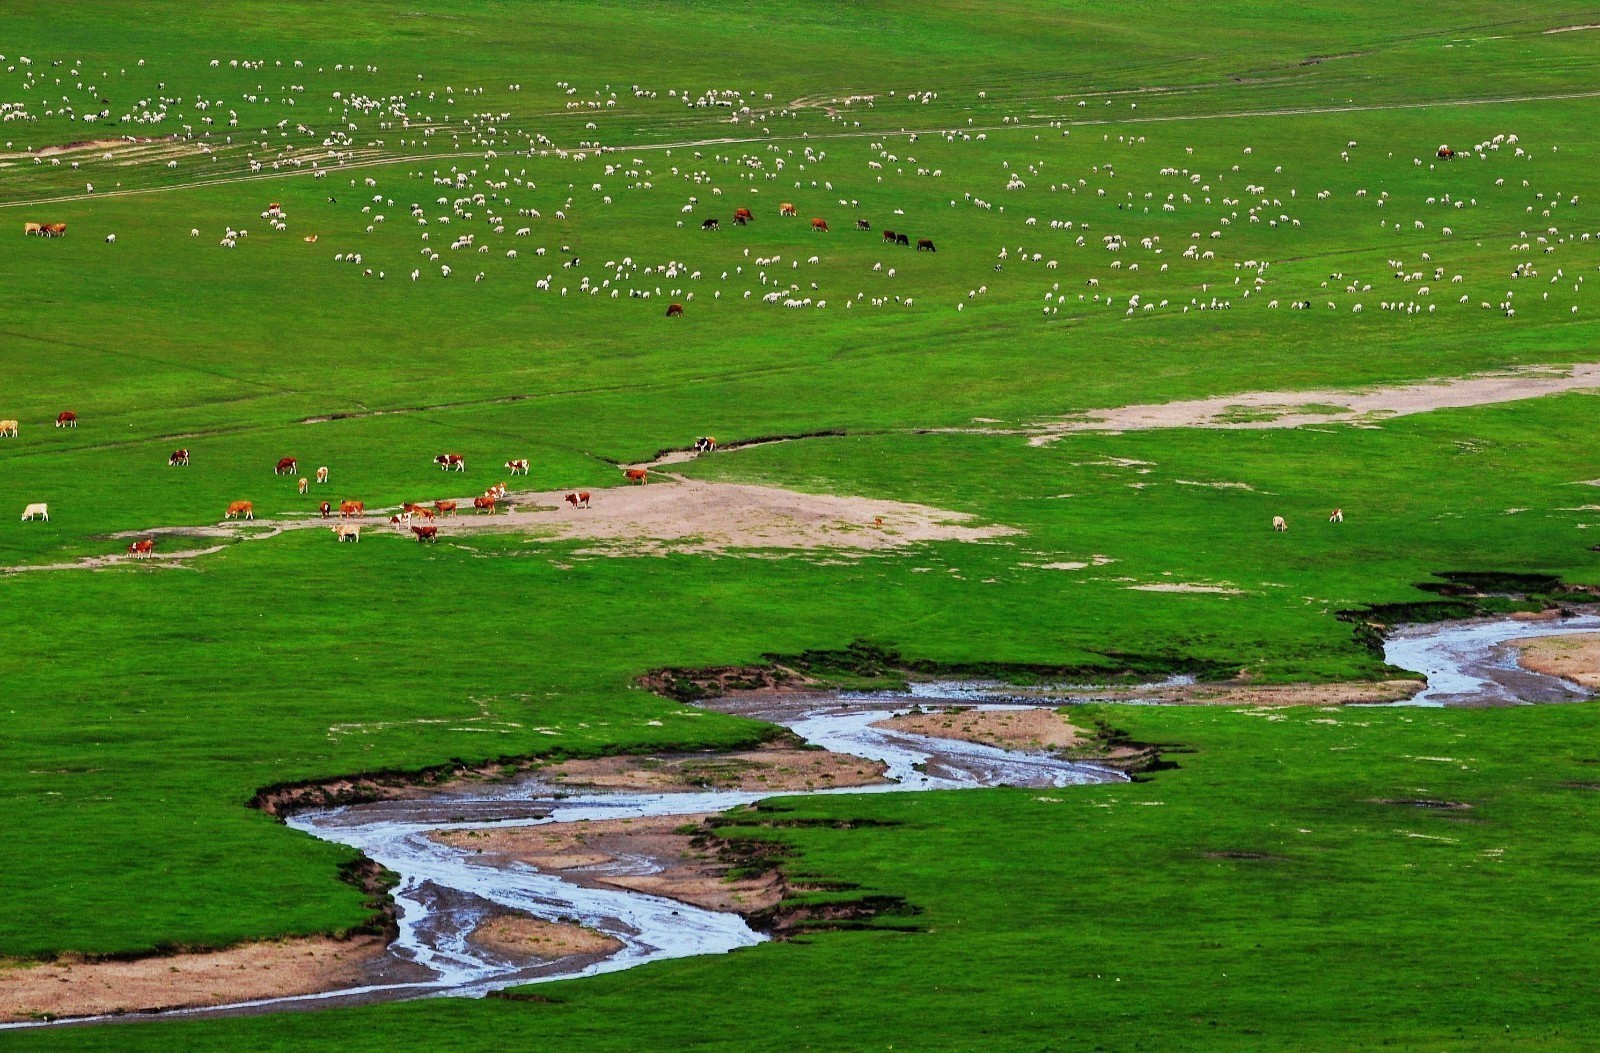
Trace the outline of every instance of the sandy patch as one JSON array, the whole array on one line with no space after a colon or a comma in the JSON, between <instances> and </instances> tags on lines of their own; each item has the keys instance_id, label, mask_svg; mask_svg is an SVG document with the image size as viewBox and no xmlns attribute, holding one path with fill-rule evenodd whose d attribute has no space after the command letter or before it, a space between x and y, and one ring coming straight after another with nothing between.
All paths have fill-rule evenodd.
<instances>
[{"instance_id":1,"label":"sandy patch","mask_svg":"<svg viewBox=\"0 0 1600 1053\"><path fill-rule=\"evenodd\" d=\"M567 761L539 768L540 778L553 783L602 789L665 792L709 789L787 792L839 786L866 786L883 782L885 767L881 763L830 751L780 748L730 753L706 753L640 756L626 755Z\"/></svg>"},{"instance_id":2,"label":"sandy patch","mask_svg":"<svg viewBox=\"0 0 1600 1053\"><path fill-rule=\"evenodd\" d=\"M216 952L151 957L130 961L29 963L10 962L0 965L0 1020L9 1021L205 1006L318 992L354 986L364 982L366 966L385 955L385 941L376 935L341 941L326 937L252 943Z\"/></svg>"},{"instance_id":3,"label":"sandy patch","mask_svg":"<svg viewBox=\"0 0 1600 1053\"><path fill-rule=\"evenodd\" d=\"M1580 24L1548 29L1543 31L1544 35L1593 30L1600 30L1600 23L1592 23L1588 24Z\"/></svg>"},{"instance_id":4,"label":"sandy patch","mask_svg":"<svg viewBox=\"0 0 1600 1053\"><path fill-rule=\"evenodd\" d=\"M702 832L699 827L712 813L623 820L592 821L494 829L445 831L432 835L440 842L521 862L545 871L563 871L569 880L651 893L713 910L747 912L769 909L781 901L784 889L776 874L733 880L726 878L730 865L721 861L713 847L695 843ZM650 863L652 873L638 874L640 860ZM622 873L605 873L605 866L618 863Z\"/></svg>"},{"instance_id":5,"label":"sandy patch","mask_svg":"<svg viewBox=\"0 0 1600 1053\"><path fill-rule=\"evenodd\" d=\"M1600 633L1513 640L1510 645L1521 649L1520 664L1532 671L1561 678L1591 689L1600 689Z\"/></svg>"},{"instance_id":6,"label":"sandy patch","mask_svg":"<svg viewBox=\"0 0 1600 1053\"><path fill-rule=\"evenodd\" d=\"M471 942L515 960L534 958L549 960L578 956L604 957L622 949L625 944L613 937L578 924L552 922L524 915L498 915L479 925L469 936Z\"/></svg>"},{"instance_id":7,"label":"sandy patch","mask_svg":"<svg viewBox=\"0 0 1600 1053\"><path fill-rule=\"evenodd\" d=\"M1357 392L1325 390L1251 392L1203 399L1090 411L1081 418L1038 424L1031 445L1044 445L1076 431L1117 432L1170 428L1263 429L1334 423L1370 424L1373 420L1443 409L1479 406L1534 398L1574 390L1600 388L1600 364L1578 364L1569 369L1536 367Z\"/></svg>"},{"instance_id":8,"label":"sandy patch","mask_svg":"<svg viewBox=\"0 0 1600 1053\"><path fill-rule=\"evenodd\" d=\"M1149 583L1126 586L1126 590L1148 592L1171 593L1187 593L1237 595L1243 594L1244 590L1232 587L1212 584L1166 582L1162 583Z\"/></svg>"},{"instance_id":9,"label":"sandy patch","mask_svg":"<svg viewBox=\"0 0 1600 1053\"><path fill-rule=\"evenodd\" d=\"M1178 690L1170 698L1164 697L1151 700L1194 705L1230 705L1268 707L1346 705L1387 703L1409 698L1426 686L1422 681L1390 680L1316 684L1256 685L1236 682L1192 685Z\"/></svg>"},{"instance_id":10,"label":"sandy patch","mask_svg":"<svg viewBox=\"0 0 1600 1053\"><path fill-rule=\"evenodd\" d=\"M935 737L950 738L1015 750L1048 751L1076 747L1086 740L1085 734L1052 709L1043 708L1018 710L975 710L954 708L944 711L901 714L879 722L873 726Z\"/></svg>"}]
</instances>

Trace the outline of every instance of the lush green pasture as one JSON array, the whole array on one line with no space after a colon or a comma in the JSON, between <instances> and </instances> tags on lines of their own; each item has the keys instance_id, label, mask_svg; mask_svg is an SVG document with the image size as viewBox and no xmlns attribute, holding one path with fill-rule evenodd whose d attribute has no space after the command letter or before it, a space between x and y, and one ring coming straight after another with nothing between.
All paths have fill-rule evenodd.
<instances>
[{"instance_id":1,"label":"lush green pasture","mask_svg":"<svg viewBox=\"0 0 1600 1053\"><path fill-rule=\"evenodd\" d=\"M8 5L0 32L0 98L38 119L0 123L0 418L23 422L0 446L0 566L47 563L121 549L112 532L216 522L230 500L252 499L263 522L345 497L375 505L474 494L528 456L533 487L606 487L623 464L693 440L844 432L694 461L690 475L933 504L1018 530L990 544L924 546L859 558L774 552L612 558L513 534L447 538L435 551L381 533L348 547L315 530L237 544L181 567L26 572L0 578L0 809L18 847L0 879L0 955L125 951L349 928L367 913L335 871L348 852L292 833L243 806L260 786L287 780L544 753L734 746L766 729L666 702L632 686L638 673L871 641L942 662L1238 667L1277 681L1382 676L1337 611L1425 596L1413 587L1441 570L1531 570L1598 585L1593 393L1413 416L1371 427L1080 435L1033 447L1017 429L1087 409L1266 389L1362 386L1595 359L1600 171L1588 127L1600 32L1544 33L1593 18L1567 5L1148 5L442 3L417 12L368 3ZM893 828L748 830L792 845L791 868L909 899L924 933L841 933L547 989L555 1005L437 1002L279 1019L6 1035L18 1047L502 1048L513 1034L583 1048L1327 1048L1581 1048L1596 1015L1583 942L1594 852L1583 791L1594 716L1571 708L1493 713L1101 711L1137 736L1194 751L1144 785L1083 790L785 802L785 810L895 820ZM35 163L26 147L183 132L191 139L79 151ZM270 468L284 454L333 474L307 498ZM1372 802L1415 796L1473 803L1440 813ZM69 222L66 239L18 238L22 221ZM882 244L885 227L936 241L936 254ZM1446 163L1433 150L1495 140L1499 148ZM445 449L468 456L465 478L431 466ZM49 524L15 519L31 501L51 503ZM287 231L260 215L281 202Z\"/></svg>"}]
</instances>

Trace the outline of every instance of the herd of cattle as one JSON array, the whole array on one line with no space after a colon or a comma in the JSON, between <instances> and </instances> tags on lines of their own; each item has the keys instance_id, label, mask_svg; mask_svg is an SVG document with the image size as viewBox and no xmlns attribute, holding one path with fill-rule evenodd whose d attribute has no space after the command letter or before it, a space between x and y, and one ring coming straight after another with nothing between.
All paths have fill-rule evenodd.
<instances>
[{"instance_id":1,"label":"herd of cattle","mask_svg":"<svg viewBox=\"0 0 1600 1053\"><path fill-rule=\"evenodd\" d=\"M389 524L412 533L419 543L436 543L439 530L432 520L456 515L460 501L440 499L428 504L405 501L389 519ZM344 499L336 506L340 522L331 528L338 541L360 542L360 522L345 522L366 517L365 501ZM509 493L506 482L497 482L471 501L477 514L494 515ZM253 501L239 500L228 503L223 520L254 521ZM447 472L466 472L465 457L458 453L440 453L431 462ZM27 503L21 517L22 521L50 521L48 503ZM150 558L155 552L155 539L147 538L134 541L126 550L135 558ZM592 494L586 490L566 493L562 501L573 509L590 509ZM274 464L274 476L298 476L298 458L284 455ZM528 476L532 463L526 458L511 458L502 467L512 476ZM189 467L192 460L189 448L179 448L169 454L168 467ZM648 467L623 468L625 480L643 485L649 482ZM4 420L0 422L0 437L18 437L21 429L17 420ZM716 450L717 444L713 437L696 438L693 449L696 455ZM62 411L55 420L56 427L77 427L78 417L75 411ZM320 518L332 519L336 508L326 499L319 504ZM329 466L318 466L313 476L317 484L329 483ZM297 478L298 493L307 494L312 481L304 476ZM413 525L413 518L428 521Z\"/></svg>"},{"instance_id":2,"label":"herd of cattle","mask_svg":"<svg viewBox=\"0 0 1600 1053\"><path fill-rule=\"evenodd\" d=\"M66 235L67 226L66 222L54 223L29 222L24 223L24 236L35 235L45 237L57 237Z\"/></svg>"}]
</instances>

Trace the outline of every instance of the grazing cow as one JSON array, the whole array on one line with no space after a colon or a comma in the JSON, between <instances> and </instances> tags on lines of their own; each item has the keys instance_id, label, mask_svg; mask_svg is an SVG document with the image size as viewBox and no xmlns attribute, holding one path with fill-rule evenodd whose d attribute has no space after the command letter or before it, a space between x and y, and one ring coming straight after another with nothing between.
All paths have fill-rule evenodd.
<instances>
[{"instance_id":1,"label":"grazing cow","mask_svg":"<svg viewBox=\"0 0 1600 1053\"><path fill-rule=\"evenodd\" d=\"M344 518L352 516L364 516L364 501L343 500L340 504L340 517Z\"/></svg>"},{"instance_id":2,"label":"grazing cow","mask_svg":"<svg viewBox=\"0 0 1600 1053\"><path fill-rule=\"evenodd\" d=\"M326 519L330 517L331 513L331 505L327 500L320 503L319 513L321 518Z\"/></svg>"},{"instance_id":3,"label":"grazing cow","mask_svg":"<svg viewBox=\"0 0 1600 1053\"><path fill-rule=\"evenodd\" d=\"M418 505L412 505L407 510L408 514L425 519L432 520L435 516L434 509Z\"/></svg>"},{"instance_id":4,"label":"grazing cow","mask_svg":"<svg viewBox=\"0 0 1600 1053\"><path fill-rule=\"evenodd\" d=\"M738 225L744 225L753 220L753 215L750 209L743 207L738 207L734 213L734 222Z\"/></svg>"},{"instance_id":5,"label":"grazing cow","mask_svg":"<svg viewBox=\"0 0 1600 1053\"><path fill-rule=\"evenodd\" d=\"M1275 532L1287 532L1288 528L1286 521L1282 516L1274 516L1272 522L1272 527Z\"/></svg>"},{"instance_id":6,"label":"grazing cow","mask_svg":"<svg viewBox=\"0 0 1600 1053\"><path fill-rule=\"evenodd\" d=\"M36 222L25 222L24 227L24 235L28 236L32 235L43 236L44 232L43 228L43 224Z\"/></svg>"},{"instance_id":7,"label":"grazing cow","mask_svg":"<svg viewBox=\"0 0 1600 1053\"><path fill-rule=\"evenodd\" d=\"M308 493L309 487L309 480L305 477L300 477L298 480L298 493L302 495Z\"/></svg>"},{"instance_id":8,"label":"grazing cow","mask_svg":"<svg viewBox=\"0 0 1600 1053\"><path fill-rule=\"evenodd\" d=\"M427 525L425 526L413 526L409 529L416 535L418 543L437 543L438 535L438 526Z\"/></svg>"},{"instance_id":9,"label":"grazing cow","mask_svg":"<svg viewBox=\"0 0 1600 1053\"><path fill-rule=\"evenodd\" d=\"M666 317L681 317L684 313L684 306L680 303L671 303L667 309L666 313Z\"/></svg>"},{"instance_id":10,"label":"grazing cow","mask_svg":"<svg viewBox=\"0 0 1600 1053\"><path fill-rule=\"evenodd\" d=\"M190 455L188 449L177 449L169 457L169 466L188 466L190 462Z\"/></svg>"},{"instance_id":11,"label":"grazing cow","mask_svg":"<svg viewBox=\"0 0 1600 1053\"><path fill-rule=\"evenodd\" d=\"M329 528L335 534L338 541L342 543L348 540L359 544L361 527L356 524L340 524Z\"/></svg>"},{"instance_id":12,"label":"grazing cow","mask_svg":"<svg viewBox=\"0 0 1600 1053\"><path fill-rule=\"evenodd\" d=\"M19 422L15 420L0 420L0 437L17 437L19 433Z\"/></svg>"},{"instance_id":13,"label":"grazing cow","mask_svg":"<svg viewBox=\"0 0 1600 1053\"><path fill-rule=\"evenodd\" d=\"M408 502L403 502L401 507L404 514L419 514L426 511L424 506L416 503Z\"/></svg>"},{"instance_id":14,"label":"grazing cow","mask_svg":"<svg viewBox=\"0 0 1600 1053\"><path fill-rule=\"evenodd\" d=\"M1452 159L1455 155L1455 151L1447 145L1442 145L1438 148L1437 157L1441 159Z\"/></svg>"},{"instance_id":15,"label":"grazing cow","mask_svg":"<svg viewBox=\"0 0 1600 1053\"><path fill-rule=\"evenodd\" d=\"M409 525L411 518L410 514L402 512L391 516L389 523L399 528Z\"/></svg>"},{"instance_id":16,"label":"grazing cow","mask_svg":"<svg viewBox=\"0 0 1600 1053\"><path fill-rule=\"evenodd\" d=\"M150 539L145 539L134 542L128 546L128 552L137 558L149 558L153 553L154 541Z\"/></svg>"},{"instance_id":17,"label":"grazing cow","mask_svg":"<svg viewBox=\"0 0 1600 1053\"><path fill-rule=\"evenodd\" d=\"M514 476L520 474L525 476L529 473L530 463L527 459L514 459L505 462L504 468Z\"/></svg>"},{"instance_id":18,"label":"grazing cow","mask_svg":"<svg viewBox=\"0 0 1600 1053\"><path fill-rule=\"evenodd\" d=\"M55 426L59 428L64 427L76 428L77 424L77 414L72 411L64 411L59 414L55 422Z\"/></svg>"},{"instance_id":19,"label":"grazing cow","mask_svg":"<svg viewBox=\"0 0 1600 1053\"><path fill-rule=\"evenodd\" d=\"M435 508L441 516L455 515L457 508L457 502L452 500L440 500L435 502Z\"/></svg>"},{"instance_id":20,"label":"grazing cow","mask_svg":"<svg viewBox=\"0 0 1600 1053\"><path fill-rule=\"evenodd\" d=\"M297 474L297 459L293 457L283 457L277 463L275 467L275 475Z\"/></svg>"},{"instance_id":21,"label":"grazing cow","mask_svg":"<svg viewBox=\"0 0 1600 1053\"><path fill-rule=\"evenodd\" d=\"M496 500L493 496L481 496L473 499L474 508L480 512L486 511L491 515L495 514Z\"/></svg>"},{"instance_id":22,"label":"grazing cow","mask_svg":"<svg viewBox=\"0 0 1600 1053\"><path fill-rule=\"evenodd\" d=\"M719 221L715 218L709 218L703 221L701 228L703 230L720 230Z\"/></svg>"},{"instance_id":23,"label":"grazing cow","mask_svg":"<svg viewBox=\"0 0 1600 1053\"><path fill-rule=\"evenodd\" d=\"M933 241L928 238L920 238L916 246L916 251L924 251L935 252L937 251Z\"/></svg>"},{"instance_id":24,"label":"grazing cow","mask_svg":"<svg viewBox=\"0 0 1600 1053\"><path fill-rule=\"evenodd\" d=\"M564 499L568 504L575 508L586 508L590 507L590 494L587 492L568 493Z\"/></svg>"},{"instance_id":25,"label":"grazing cow","mask_svg":"<svg viewBox=\"0 0 1600 1053\"><path fill-rule=\"evenodd\" d=\"M795 206L791 203L780 203L780 216L787 216L792 217L798 215Z\"/></svg>"},{"instance_id":26,"label":"grazing cow","mask_svg":"<svg viewBox=\"0 0 1600 1053\"><path fill-rule=\"evenodd\" d=\"M888 243L894 243L897 236L894 231L886 229L882 233L881 241Z\"/></svg>"},{"instance_id":27,"label":"grazing cow","mask_svg":"<svg viewBox=\"0 0 1600 1053\"><path fill-rule=\"evenodd\" d=\"M827 222L821 218L813 218L811 222L811 227L814 232L828 232L829 228Z\"/></svg>"},{"instance_id":28,"label":"grazing cow","mask_svg":"<svg viewBox=\"0 0 1600 1053\"><path fill-rule=\"evenodd\" d=\"M642 468L625 469L625 478L630 482L638 481L641 485L648 483L648 469Z\"/></svg>"},{"instance_id":29,"label":"grazing cow","mask_svg":"<svg viewBox=\"0 0 1600 1053\"><path fill-rule=\"evenodd\" d=\"M894 237L894 244L908 246L910 244L908 235L902 234L896 234Z\"/></svg>"},{"instance_id":30,"label":"grazing cow","mask_svg":"<svg viewBox=\"0 0 1600 1053\"><path fill-rule=\"evenodd\" d=\"M235 501L230 503L225 514L225 519L241 518L245 520L253 520L253 504L249 501Z\"/></svg>"},{"instance_id":31,"label":"grazing cow","mask_svg":"<svg viewBox=\"0 0 1600 1053\"><path fill-rule=\"evenodd\" d=\"M857 219L856 224L856 229L862 231L869 231L872 229L869 221L865 219Z\"/></svg>"},{"instance_id":32,"label":"grazing cow","mask_svg":"<svg viewBox=\"0 0 1600 1053\"><path fill-rule=\"evenodd\" d=\"M486 489L483 495L499 499L504 499L507 492L506 483L500 482Z\"/></svg>"},{"instance_id":33,"label":"grazing cow","mask_svg":"<svg viewBox=\"0 0 1600 1053\"><path fill-rule=\"evenodd\" d=\"M1329 518L1329 523L1342 523L1344 519L1342 508L1335 508Z\"/></svg>"},{"instance_id":34,"label":"grazing cow","mask_svg":"<svg viewBox=\"0 0 1600 1053\"><path fill-rule=\"evenodd\" d=\"M49 521L48 506L46 503L32 503L26 505L21 517L21 521L30 521L38 517L45 521Z\"/></svg>"},{"instance_id":35,"label":"grazing cow","mask_svg":"<svg viewBox=\"0 0 1600 1053\"><path fill-rule=\"evenodd\" d=\"M43 236L52 237L64 236L67 228L67 223L47 223L42 225L42 230Z\"/></svg>"},{"instance_id":36,"label":"grazing cow","mask_svg":"<svg viewBox=\"0 0 1600 1053\"><path fill-rule=\"evenodd\" d=\"M714 452L717 447L717 443L714 437L705 436L696 439L694 445L694 450L697 455L709 452Z\"/></svg>"},{"instance_id":37,"label":"grazing cow","mask_svg":"<svg viewBox=\"0 0 1600 1053\"><path fill-rule=\"evenodd\" d=\"M328 482L329 470L328 466L322 466L317 468L315 476L317 484L324 484Z\"/></svg>"},{"instance_id":38,"label":"grazing cow","mask_svg":"<svg viewBox=\"0 0 1600 1053\"><path fill-rule=\"evenodd\" d=\"M442 470L464 472L464 458L459 454L437 454L433 460Z\"/></svg>"}]
</instances>

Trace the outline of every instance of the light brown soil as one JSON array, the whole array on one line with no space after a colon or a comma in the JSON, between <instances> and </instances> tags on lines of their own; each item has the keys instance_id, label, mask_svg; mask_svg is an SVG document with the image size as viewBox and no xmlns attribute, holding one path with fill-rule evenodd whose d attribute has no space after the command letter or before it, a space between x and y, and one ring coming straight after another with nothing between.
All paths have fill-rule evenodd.
<instances>
[{"instance_id":1,"label":"light brown soil","mask_svg":"<svg viewBox=\"0 0 1600 1053\"><path fill-rule=\"evenodd\" d=\"M385 955L385 941L376 935L342 941L329 938L305 938L247 944L221 951L152 957L131 961L34 963L0 962L0 1021L92 1015L185 1007L197 1007L334 990L363 983L366 966Z\"/></svg>"},{"instance_id":2,"label":"light brown soil","mask_svg":"<svg viewBox=\"0 0 1600 1053\"><path fill-rule=\"evenodd\" d=\"M878 722L874 726L929 736L955 739L1017 750L1059 750L1077 746L1085 741L1085 733L1070 724L1057 712L1043 707L1035 709L978 711L954 709L945 711L903 714Z\"/></svg>"},{"instance_id":3,"label":"light brown soil","mask_svg":"<svg viewBox=\"0 0 1600 1053\"><path fill-rule=\"evenodd\" d=\"M1130 585L1125 588L1134 591L1173 593L1191 593L1237 595L1243 594L1243 590L1233 587L1210 584L1167 582Z\"/></svg>"},{"instance_id":4,"label":"light brown soil","mask_svg":"<svg viewBox=\"0 0 1600 1053\"><path fill-rule=\"evenodd\" d=\"M655 792L689 791L709 788L783 792L840 786L861 786L884 782L884 764L826 750L765 749L735 753L670 755L666 756L617 756L567 761L538 769L540 777L554 783L605 789L645 790Z\"/></svg>"},{"instance_id":5,"label":"light brown soil","mask_svg":"<svg viewBox=\"0 0 1600 1053\"><path fill-rule=\"evenodd\" d=\"M1392 680L1340 683L1255 685L1244 683L1199 684L1176 689L1171 698L1159 697L1159 701L1195 705L1231 705L1269 707L1342 705L1387 703L1411 697L1425 686L1421 681Z\"/></svg>"},{"instance_id":6,"label":"light brown soil","mask_svg":"<svg viewBox=\"0 0 1600 1053\"><path fill-rule=\"evenodd\" d=\"M508 915L494 916L478 926L469 937L472 942L513 959L536 958L550 960L578 956L603 957L622 949L624 944L613 937L577 924L552 922L523 915Z\"/></svg>"},{"instance_id":7,"label":"light brown soil","mask_svg":"<svg viewBox=\"0 0 1600 1053\"><path fill-rule=\"evenodd\" d=\"M1600 689L1600 633L1515 640L1510 644L1521 649L1520 663L1532 671L1562 678L1592 689Z\"/></svg>"},{"instance_id":8,"label":"light brown soil","mask_svg":"<svg viewBox=\"0 0 1600 1053\"><path fill-rule=\"evenodd\" d=\"M745 913L772 908L783 898L783 885L775 874L729 881L725 876L729 868L711 848L694 846L695 835L686 832L710 817L710 813L623 820L609 820L476 830L451 830L432 835L444 843L513 859L546 871L585 871L567 875L575 880L655 894L710 909ZM589 869L620 859L635 861L641 857L654 861L662 870L652 875L609 875Z\"/></svg>"},{"instance_id":9,"label":"light brown soil","mask_svg":"<svg viewBox=\"0 0 1600 1053\"><path fill-rule=\"evenodd\" d=\"M1332 423L1362 423L1440 409L1467 407L1521 400L1574 390L1600 388L1600 364L1590 363L1569 368L1535 367L1356 392L1330 390L1254 392L1161 404L1137 405L1091 411L1082 418L1039 424L1030 443L1041 446L1076 431L1118 432L1170 428L1268 429ZM1265 415L1268 419L1229 419Z\"/></svg>"}]
</instances>

